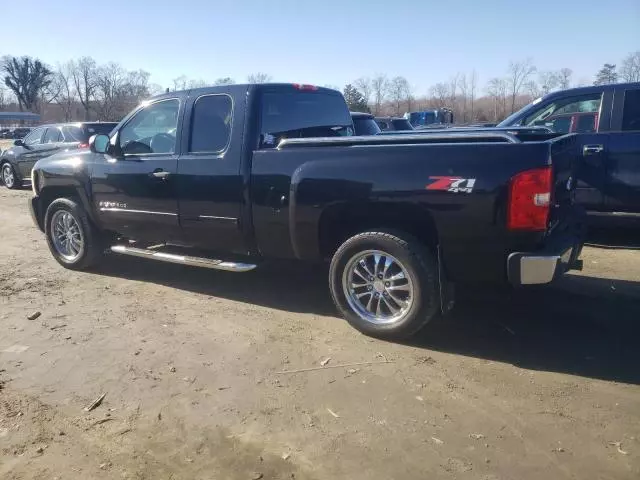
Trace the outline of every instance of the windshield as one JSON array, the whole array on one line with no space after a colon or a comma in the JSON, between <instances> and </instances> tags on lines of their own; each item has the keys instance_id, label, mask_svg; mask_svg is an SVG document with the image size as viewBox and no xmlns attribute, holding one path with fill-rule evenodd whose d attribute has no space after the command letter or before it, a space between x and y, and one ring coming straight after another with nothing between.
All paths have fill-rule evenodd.
<instances>
[{"instance_id":1,"label":"windshield","mask_svg":"<svg viewBox=\"0 0 640 480\"><path fill-rule=\"evenodd\" d=\"M413 130L413 128L411 124L408 120L404 119L396 119L392 120L392 122L395 131L396 130Z\"/></svg>"},{"instance_id":2,"label":"windshield","mask_svg":"<svg viewBox=\"0 0 640 480\"><path fill-rule=\"evenodd\" d=\"M361 136L362 135L375 135L381 132L380 128L373 118L369 117L365 117L361 118L354 118L353 123L355 130L355 135Z\"/></svg>"},{"instance_id":3,"label":"windshield","mask_svg":"<svg viewBox=\"0 0 640 480\"><path fill-rule=\"evenodd\" d=\"M414 126L420 126L429 125L437 122L437 117L435 112L413 112L409 114L409 122Z\"/></svg>"},{"instance_id":4,"label":"windshield","mask_svg":"<svg viewBox=\"0 0 640 480\"><path fill-rule=\"evenodd\" d=\"M541 102L542 98L538 98L531 103L527 105L521 109L513 113L506 118L504 120L497 124L497 127L515 126L519 125L518 120L525 116L528 112Z\"/></svg>"}]
</instances>

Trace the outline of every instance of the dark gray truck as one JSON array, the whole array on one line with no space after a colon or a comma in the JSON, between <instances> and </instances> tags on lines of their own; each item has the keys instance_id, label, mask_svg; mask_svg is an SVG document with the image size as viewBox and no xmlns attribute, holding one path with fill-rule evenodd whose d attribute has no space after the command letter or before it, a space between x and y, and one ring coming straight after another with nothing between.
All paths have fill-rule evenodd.
<instances>
[{"instance_id":1,"label":"dark gray truck","mask_svg":"<svg viewBox=\"0 0 640 480\"><path fill-rule=\"evenodd\" d=\"M574 133L579 146L581 158L575 202L584 206L590 216L606 219L640 220L640 83L625 83L584 87L555 92L538 99L501 122L498 127L523 127L544 126L558 133Z\"/></svg>"}]
</instances>

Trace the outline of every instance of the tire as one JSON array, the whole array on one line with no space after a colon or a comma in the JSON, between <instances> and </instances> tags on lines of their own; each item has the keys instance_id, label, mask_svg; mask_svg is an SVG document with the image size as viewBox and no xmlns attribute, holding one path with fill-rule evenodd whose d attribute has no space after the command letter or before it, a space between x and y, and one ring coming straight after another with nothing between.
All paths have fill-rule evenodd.
<instances>
[{"instance_id":1,"label":"tire","mask_svg":"<svg viewBox=\"0 0 640 480\"><path fill-rule=\"evenodd\" d=\"M20 180L17 175L13 166L9 163L5 161L0 168L0 172L2 179L2 181L6 188L11 189L17 189L20 185Z\"/></svg>"},{"instance_id":2,"label":"tire","mask_svg":"<svg viewBox=\"0 0 640 480\"><path fill-rule=\"evenodd\" d=\"M438 315L440 308L438 289L437 263L432 253L422 244L408 234L389 231L370 231L353 236L342 244L332 258L329 274L330 289L335 304L340 312L352 326L367 335L385 339L400 339L412 336ZM366 280L367 272L374 274ZM395 314L393 309L400 309Z\"/></svg>"},{"instance_id":3,"label":"tire","mask_svg":"<svg viewBox=\"0 0 640 480\"><path fill-rule=\"evenodd\" d=\"M57 262L66 268L74 270L84 270L96 264L103 257L104 247L100 233L92 224L83 208L76 201L66 198L60 198L53 201L47 209L45 216L45 233L50 251ZM55 239L53 234L66 230L70 236L63 235L63 240ZM72 249L68 250L70 244ZM69 228L64 227L69 224Z\"/></svg>"}]
</instances>

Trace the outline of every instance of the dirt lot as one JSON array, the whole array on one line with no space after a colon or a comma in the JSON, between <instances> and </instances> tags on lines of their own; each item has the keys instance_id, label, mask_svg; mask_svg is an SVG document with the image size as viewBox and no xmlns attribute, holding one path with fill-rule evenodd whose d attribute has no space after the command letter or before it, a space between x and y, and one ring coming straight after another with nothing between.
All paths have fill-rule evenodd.
<instances>
[{"instance_id":1,"label":"dirt lot","mask_svg":"<svg viewBox=\"0 0 640 480\"><path fill-rule=\"evenodd\" d=\"M41 234L33 226L25 207L29 192L0 190L0 479L436 479L640 479L640 372L637 347L640 330L640 252L631 248L585 248L585 270L555 286L510 295L461 290L456 313L436 323L410 345L387 343L364 337L335 316L322 270L270 267L240 275L112 256L94 273L76 273L64 270L51 258ZM83 409L105 392L103 403L89 413ZM42 312L36 320L26 318L34 311ZM320 367L299 373L282 372ZM629 234L615 241L630 242Z\"/></svg>"}]
</instances>

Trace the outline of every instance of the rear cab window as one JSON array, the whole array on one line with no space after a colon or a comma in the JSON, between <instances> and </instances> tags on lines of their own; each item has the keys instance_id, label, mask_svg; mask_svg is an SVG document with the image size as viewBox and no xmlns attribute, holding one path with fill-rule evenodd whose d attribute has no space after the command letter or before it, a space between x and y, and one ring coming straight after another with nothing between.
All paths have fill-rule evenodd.
<instances>
[{"instance_id":1,"label":"rear cab window","mask_svg":"<svg viewBox=\"0 0 640 480\"><path fill-rule=\"evenodd\" d=\"M625 90L623 111L622 130L625 131L640 131L640 89Z\"/></svg>"},{"instance_id":2,"label":"rear cab window","mask_svg":"<svg viewBox=\"0 0 640 480\"><path fill-rule=\"evenodd\" d=\"M266 89L261 92L260 115L260 148L275 148L281 140L287 138L332 137L353 135L352 119L341 93L326 89L312 87L302 90L295 88L292 84L290 91L286 87L280 86L274 89Z\"/></svg>"},{"instance_id":3,"label":"rear cab window","mask_svg":"<svg viewBox=\"0 0 640 480\"><path fill-rule=\"evenodd\" d=\"M230 142L232 121L233 117L233 103L231 97L226 94L209 94L198 97L195 102L192 113L189 148L189 152L194 153L219 153L225 150Z\"/></svg>"}]
</instances>

